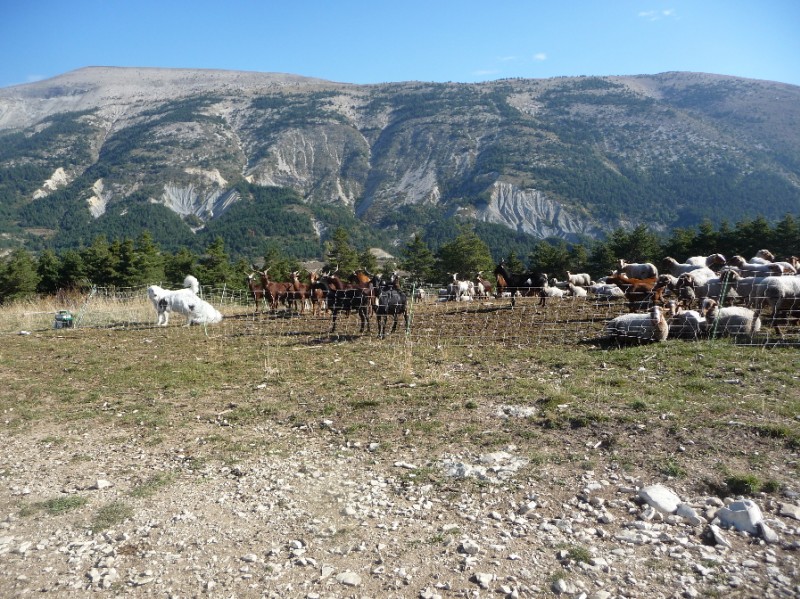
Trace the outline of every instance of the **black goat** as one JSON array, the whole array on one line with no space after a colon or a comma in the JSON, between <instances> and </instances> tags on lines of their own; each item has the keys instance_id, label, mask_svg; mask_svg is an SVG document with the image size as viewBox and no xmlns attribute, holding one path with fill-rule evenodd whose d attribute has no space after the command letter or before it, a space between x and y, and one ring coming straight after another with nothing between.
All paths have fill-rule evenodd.
<instances>
[{"instance_id":1,"label":"black goat","mask_svg":"<svg viewBox=\"0 0 800 599\"><path fill-rule=\"evenodd\" d=\"M513 309L517 294L523 297L530 296L539 296L539 305L544 306L546 299L544 289L548 284L548 278L546 273L526 272L522 274L512 274L508 270L503 259L494 269L497 285L497 296L499 297L505 292L510 293L512 298L511 305Z\"/></svg>"},{"instance_id":2,"label":"black goat","mask_svg":"<svg viewBox=\"0 0 800 599\"><path fill-rule=\"evenodd\" d=\"M390 332L394 333L397 327L398 319L398 315L403 314L406 330L408 330L409 324L409 315L407 309L407 299L406 294L400 289L398 273L393 273L388 281L382 282L378 293L375 311L377 321L379 338L384 338L386 334L386 328L389 314L393 316L393 325Z\"/></svg>"}]
</instances>

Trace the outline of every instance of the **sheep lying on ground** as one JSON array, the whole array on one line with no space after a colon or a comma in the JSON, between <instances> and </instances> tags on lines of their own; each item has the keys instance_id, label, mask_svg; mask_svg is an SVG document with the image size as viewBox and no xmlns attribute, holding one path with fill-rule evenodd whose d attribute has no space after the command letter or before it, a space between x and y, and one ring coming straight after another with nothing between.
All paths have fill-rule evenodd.
<instances>
[{"instance_id":1,"label":"sheep lying on ground","mask_svg":"<svg viewBox=\"0 0 800 599\"><path fill-rule=\"evenodd\" d=\"M680 307L676 301L673 300L667 303L668 313L667 320L669 327L669 337L683 339L698 339L704 331L707 323L700 313L694 310L688 310Z\"/></svg>"},{"instance_id":2,"label":"sheep lying on ground","mask_svg":"<svg viewBox=\"0 0 800 599\"><path fill-rule=\"evenodd\" d=\"M157 285L148 286L148 296L157 312L157 326L167 326L170 312L176 312L186 316L186 326L193 324L214 324L222 321L222 314L209 303L198 297L199 284L196 278L190 275L184 279L184 288L176 290L166 290Z\"/></svg>"},{"instance_id":3,"label":"sheep lying on ground","mask_svg":"<svg viewBox=\"0 0 800 599\"><path fill-rule=\"evenodd\" d=\"M653 306L648 313L632 313L619 316L606 323L604 331L606 335L617 341L639 342L644 341L664 341L669 333L669 326L665 318L661 307Z\"/></svg>"},{"instance_id":4,"label":"sheep lying on ground","mask_svg":"<svg viewBox=\"0 0 800 599\"><path fill-rule=\"evenodd\" d=\"M624 294L623 290L615 284L607 283L597 283L589 287L588 291L594 295L599 297L610 298L623 298Z\"/></svg>"},{"instance_id":5,"label":"sheep lying on ground","mask_svg":"<svg viewBox=\"0 0 800 599\"><path fill-rule=\"evenodd\" d=\"M703 300L700 313L705 317L707 330L712 337L715 335L752 336L761 329L761 321L757 312L743 307L720 307L716 300L709 298Z\"/></svg>"}]
</instances>

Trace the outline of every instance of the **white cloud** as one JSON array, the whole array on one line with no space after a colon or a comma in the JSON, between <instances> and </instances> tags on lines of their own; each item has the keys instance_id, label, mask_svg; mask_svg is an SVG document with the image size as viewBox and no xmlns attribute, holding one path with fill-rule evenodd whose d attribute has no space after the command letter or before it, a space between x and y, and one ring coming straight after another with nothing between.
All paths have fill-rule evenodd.
<instances>
[{"instance_id":1,"label":"white cloud","mask_svg":"<svg viewBox=\"0 0 800 599\"><path fill-rule=\"evenodd\" d=\"M498 58L498 60L502 62L506 62L518 60L516 56L503 56Z\"/></svg>"},{"instance_id":2,"label":"white cloud","mask_svg":"<svg viewBox=\"0 0 800 599\"><path fill-rule=\"evenodd\" d=\"M46 78L47 77L40 75L32 74L26 76L26 83L32 83L40 81Z\"/></svg>"},{"instance_id":3,"label":"white cloud","mask_svg":"<svg viewBox=\"0 0 800 599\"><path fill-rule=\"evenodd\" d=\"M639 12L637 16L645 19L651 21L655 21L660 20L664 18L677 18L677 14L675 9L665 9L663 10L655 10L643 11Z\"/></svg>"},{"instance_id":4,"label":"white cloud","mask_svg":"<svg viewBox=\"0 0 800 599\"><path fill-rule=\"evenodd\" d=\"M547 60L547 54L542 52L534 54L533 56L533 60L538 61L543 61Z\"/></svg>"}]
</instances>

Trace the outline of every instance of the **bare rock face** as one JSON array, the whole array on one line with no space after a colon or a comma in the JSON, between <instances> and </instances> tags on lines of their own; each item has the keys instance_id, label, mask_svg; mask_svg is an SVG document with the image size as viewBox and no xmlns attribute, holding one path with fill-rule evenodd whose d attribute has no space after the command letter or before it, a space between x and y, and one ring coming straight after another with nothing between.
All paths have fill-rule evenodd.
<instances>
[{"instance_id":1,"label":"bare rock face","mask_svg":"<svg viewBox=\"0 0 800 599\"><path fill-rule=\"evenodd\" d=\"M505 225L511 229L540 237L566 237L577 233L590 235L597 234L596 228L589 223L584 215L582 219L577 212L551 199L545 194L537 190L521 189L509 183L497 182L492 187L490 201L485 207L475 210L475 219Z\"/></svg>"}]
</instances>

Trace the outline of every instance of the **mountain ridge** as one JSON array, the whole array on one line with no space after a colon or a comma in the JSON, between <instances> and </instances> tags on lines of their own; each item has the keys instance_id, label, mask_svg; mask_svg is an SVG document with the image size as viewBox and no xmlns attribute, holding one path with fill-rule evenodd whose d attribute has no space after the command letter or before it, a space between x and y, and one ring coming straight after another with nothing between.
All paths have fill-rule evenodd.
<instances>
[{"instance_id":1,"label":"mountain ridge","mask_svg":"<svg viewBox=\"0 0 800 599\"><path fill-rule=\"evenodd\" d=\"M188 230L197 232L249 194L244 184L292 188L308 207L317 231L330 226L318 214L326 205L344 211L397 244L428 224L410 219L409 207L428 208L439 217L487 222L538 238L558 237L570 240L603 236L611 227L647 224L656 230L763 214L773 219L800 209L800 86L714 74L672 72L650 75L500 80L475 84L414 82L349 84L287 74L241 71L115 67L88 67L38 82L0 89L0 229L8 243L33 243L34 231L51 228L56 239L62 235L66 218L73 228L98 229L109 211L119 218L131 203L165 205Z\"/></svg>"}]
</instances>

